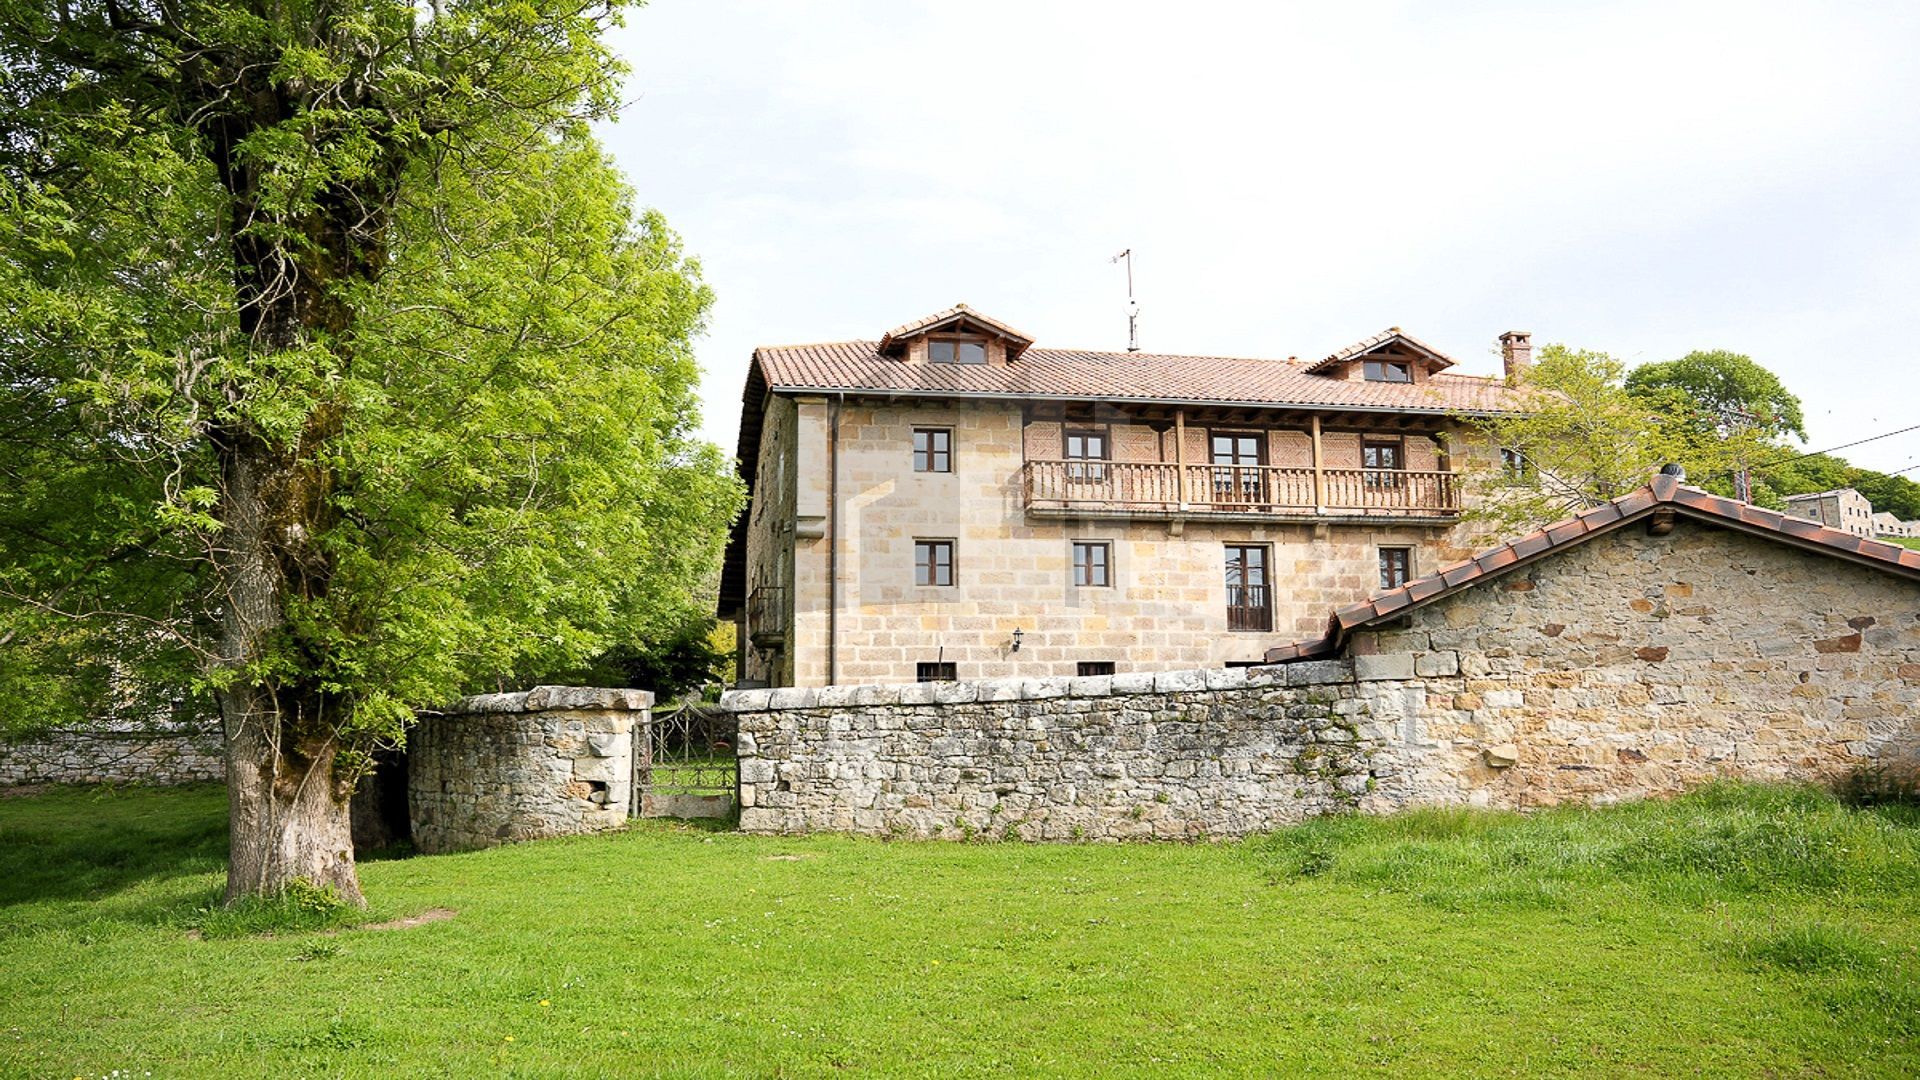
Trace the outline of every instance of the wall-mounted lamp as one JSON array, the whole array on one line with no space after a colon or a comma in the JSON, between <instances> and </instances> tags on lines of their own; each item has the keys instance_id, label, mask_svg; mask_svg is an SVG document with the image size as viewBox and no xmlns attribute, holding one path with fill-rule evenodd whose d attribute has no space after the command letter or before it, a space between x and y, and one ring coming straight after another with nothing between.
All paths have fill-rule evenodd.
<instances>
[{"instance_id":1,"label":"wall-mounted lamp","mask_svg":"<svg viewBox=\"0 0 1920 1080\"><path fill-rule=\"evenodd\" d=\"M1023 632L1020 628L1016 627L1012 632L1011 651L1017 653L1021 647Z\"/></svg>"}]
</instances>

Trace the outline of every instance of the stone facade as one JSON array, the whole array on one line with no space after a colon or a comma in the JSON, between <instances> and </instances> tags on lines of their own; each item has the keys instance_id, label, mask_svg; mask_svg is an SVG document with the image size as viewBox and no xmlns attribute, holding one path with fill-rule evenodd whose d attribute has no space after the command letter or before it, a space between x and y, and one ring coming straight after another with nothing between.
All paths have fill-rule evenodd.
<instances>
[{"instance_id":1,"label":"stone facade","mask_svg":"<svg viewBox=\"0 0 1920 1080\"><path fill-rule=\"evenodd\" d=\"M654 696L646 691L539 686L531 691L469 697L440 714L423 717L409 735L407 759L409 810L414 846L425 854L490 846L507 842L618 828L626 824L632 793L634 728L648 721Z\"/></svg>"},{"instance_id":2,"label":"stone facade","mask_svg":"<svg viewBox=\"0 0 1920 1080\"><path fill-rule=\"evenodd\" d=\"M829 683L829 637L838 683L912 682L918 662L951 661L962 679L1074 675L1080 662L1111 662L1119 672L1215 666L1258 659L1267 647L1319 630L1329 607L1362 599L1380 586L1379 548L1410 547L1416 576L1466 554L1482 539L1475 526L1454 521L1334 518L1307 521L1244 513L1171 521L1121 513L1037 517L1026 505L1023 478L1027 461L1062 456L1062 420L1037 418L1022 402L932 402L773 396L768 402L747 529L747 589L784 598L773 636L748 618L742 677L773 686ZM1272 631L1229 631L1225 572L1226 544L1269 545L1274 610ZM1101 421L1115 463L1175 461L1174 433L1115 418ZM917 586L913 572L915 539L953 541L956 579L951 586ZM916 427L950 431L953 472L913 472L911 450ZM1111 544L1111 585L1075 586L1071 547L1075 540ZM1326 467L1352 469L1361 465L1361 432L1329 426L1322 436ZM1272 465L1305 465L1311 458L1305 431L1266 431ZM1404 437L1405 466L1418 471L1441 467L1441 447L1427 435ZM840 548L831 556L833 415L838 410ZM1186 461L1207 462L1207 429L1197 422L1186 429ZM830 574L839 577L839 611L829 618ZM755 649L753 641L778 638L779 648ZM1015 629L1022 631L1022 648L1011 649Z\"/></svg>"},{"instance_id":3,"label":"stone facade","mask_svg":"<svg viewBox=\"0 0 1920 1080\"><path fill-rule=\"evenodd\" d=\"M1853 535L1870 538L1875 535L1872 507L1868 499L1854 488L1844 488L1820 493L1788 496L1784 499L1789 513Z\"/></svg>"},{"instance_id":4,"label":"stone facade","mask_svg":"<svg viewBox=\"0 0 1920 1080\"><path fill-rule=\"evenodd\" d=\"M198 726L141 729L78 729L58 730L20 741L0 741L0 786L47 783L170 785L224 780L224 761L221 735L217 728Z\"/></svg>"},{"instance_id":5,"label":"stone facade","mask_svg":"<svg viewBox=\"0 0 1920 1080\"><path fill-rule=\"evenodd\" d=\"M1016 836L1037 839L1239 835L1349 804L1373 812L1431 803L1524 808L1671 793L1714 776L1837 781L1911 749L1920 737L1920 583L1789 545L1684 519L1664 536L1622 528L1411 611L1401 629L1357 635L1341 658L1262 668L936 684L733 691L722 702L740 718L742 827L751 831L843 830L873 834Z\"/></svg>"}]
</instances>

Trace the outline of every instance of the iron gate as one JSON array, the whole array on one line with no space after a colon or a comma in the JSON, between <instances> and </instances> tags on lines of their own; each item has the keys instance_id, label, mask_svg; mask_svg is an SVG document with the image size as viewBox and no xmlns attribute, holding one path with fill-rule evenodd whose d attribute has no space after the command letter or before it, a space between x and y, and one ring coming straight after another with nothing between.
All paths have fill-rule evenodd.
<instances>
[{"instance_id":1,"label":"iron gate","mask_svg":"<svg viewBox=\"0 0 1920 1080\"><path fill-rule=\"evenodd\" d=\"M639 796L630 802L636 817L723 818L733 814L738 786L738 766L736 752L736 718L729 713L695 704L655 713L636 726L633 745L633 791Z\"/></svg>"}]
</instances>

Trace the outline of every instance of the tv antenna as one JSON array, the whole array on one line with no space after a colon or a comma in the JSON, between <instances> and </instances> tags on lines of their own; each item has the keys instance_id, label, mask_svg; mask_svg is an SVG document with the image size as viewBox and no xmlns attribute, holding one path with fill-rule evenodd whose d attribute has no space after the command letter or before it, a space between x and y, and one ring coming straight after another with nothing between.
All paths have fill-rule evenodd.
<instances>
[{"instance_id":1,"label":"tv antenna","mask_svg":"<svg viewBox=\"0 0 1920 1080\"><path fill-rule=\"evenodd\" d=\"M1132 253L1129 247L1113 257L1109 263L1119 263L1124 260L1126 267L1128 299L1128 319L1129 333L1127 352L1140 352L1137 335L1137 319L1139 311L1134 295L1132 272Z\"/></svg>"}]
</instances>

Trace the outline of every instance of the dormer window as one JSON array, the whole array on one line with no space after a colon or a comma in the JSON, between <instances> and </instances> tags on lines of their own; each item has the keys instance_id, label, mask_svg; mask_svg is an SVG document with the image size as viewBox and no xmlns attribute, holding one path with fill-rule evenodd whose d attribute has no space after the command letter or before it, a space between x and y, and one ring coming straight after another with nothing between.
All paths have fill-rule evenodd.
<instances>
[{"instance_id":1,"label":"dormer window","mask_svg":"<svg viewBox=\"0 0 1920 1080\"><path fill-rule=\"evenodd\" d=\"M1410 364L1406 362L1369 359L1364 362L1364 377L1366 381L1394 383L1409 383L1413 381Z\"/></svg>"},{"instance_id":2,"label":"dormer window","mask_svg":"<svg viewBox=\"0 0 1920 1080\"><path fill-rule=\"evenodd\" d=\"M929 363L981 365L987 362L985 341L971 338L929 338L928 343L928 359Z\"/></svg>"}]
</instances>

